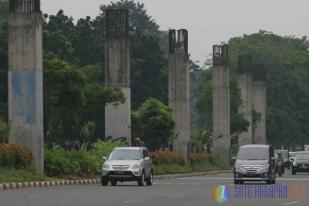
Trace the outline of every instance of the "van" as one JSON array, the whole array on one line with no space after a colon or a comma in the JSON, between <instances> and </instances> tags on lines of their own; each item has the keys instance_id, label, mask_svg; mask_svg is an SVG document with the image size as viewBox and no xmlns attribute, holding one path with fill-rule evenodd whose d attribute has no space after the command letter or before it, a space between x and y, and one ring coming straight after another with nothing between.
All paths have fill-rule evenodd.
<instances>
[{"instance_id":1,"label":"van","mask_svg":"<svg viewBox=\"0 0 309 206\"><path fill-rule=\"evenodd\" d=\"M276 178L276 167L274 150L272 146L269 145L253 144L251 145L245 145L240 147L237 155L233 170L234 172L234 184L242 184L246 181L266 181L267 184L275 184Z\"/></svg>"}]
</instances>

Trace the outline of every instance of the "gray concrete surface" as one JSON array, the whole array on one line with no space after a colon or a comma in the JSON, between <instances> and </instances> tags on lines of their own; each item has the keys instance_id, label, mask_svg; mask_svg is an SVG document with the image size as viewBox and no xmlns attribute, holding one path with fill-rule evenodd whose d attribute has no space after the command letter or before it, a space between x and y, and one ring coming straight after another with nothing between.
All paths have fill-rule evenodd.
<instances>
[{"instance_id":1,"label":"gray concrete surface","mask_svg":"<svg viewBox=\"0 0 309 206\"><path fill-rule=\"evenodd\" d=\"M240 55L238 58L238 69L237 78L238 86L240 90L242 100L242 104L239 106L238 111L244 118L246 120L249 122L249 127L248 125L247 131L241 133L238 137L238 145L240 146L248 144L252 144L253 139L252 136L252 103L252 71L251 56L245 55Z\"/></svg>"},{"instance_id":2,"label":"gray concrete surface","mask_svg":"<svg viewBox=\"0 0 309 206\"><path fill-rule=\"evenodd\" d=\"M10 130L9 139L10 143L15 143L24 145L32 151L34 160L33 165L38 171L43 171L43 97L43 89L42 38L42 14L39 9L39 1L30 0L28 1L23 0L14 4L10 0L10 10L8 24L9 33L8 46L9 71L8 74L8 90L9 122Z\"/></svg>"},{"instance_id":3,"label":"gray concrete surface","mask_svg":"<svg viewBox=\"0 0 309 206\"><path fill-rule=\"evenodd\" d=\"M266 118L267 98L266 77L264 65L257 65L253 72L253 76L252 97L253 109L258 115L259 113L259 119L256 123L256 125L253 131L253 137L254 143L262 144L266 144L267 142L266 129Z\"/></svg>"},{"instance_id":4,"label":"gray concrete surface","mask_svg":"<svg viewBox=\"0 0 309 206\"><path fill-rule=\"evenodd\" d=\"M188 32L185 30L169 30L169 78L168 85L169 105L173 110L172 112L175 123L175 130L174 130L176 137L173 147L174 151L178 152L183 154L185 160L188 160L187 155L188 147L188 143L190 140L190 95L189 88L190 90L189 69L188 40Z\"/></svg>"},{"instance_id":5,"label":"gray concrete surface","mask_svg":"<svg viewBox=\"0 0 309 206\"><path fill-rule=\"evenodd\" d=\"M110 104L105 107L105 137L112 136L113 138L122 137L127 137L130 146L131 144L131 102L130 79L130 55L128 29L128 11L120 9L121 10L107 10L106 15L107 22L106 24L106 28L105 59L105 84L108 86L121 88L125 97L125 103L115 106Z\"/></svg>"},{"instance_id":6,"label":"gray concrete surface","mask_svg":"<svg viewBox=\"0 0 309 206\"><path fill-rule=\"evenodd\" d=\"M77 186L69 186L49 188L38 188L24 189L13 191L6 191L0 192L0 205L3 206L68 206L108 206L134 205L165 206L173 205L182 206L192 205L196 206L215 205L221 205L214 200L213 195L213 191L217 186L224 185L230 188L234 186L231 172L230 174L222 174L214 176L202 177L192 177L168 180L159 180L155 181L153 186L149 187L138 187L135 182L129 183L121 183L117 186L111 186L103 187L99 185ZM298 185L305 187L306 193L304 198L292 198L296 196L282 199L251 199L230 197L224 205L247 206L247 205L256 206L263 205L282 206L287 205L304 206L309 204L309 198L308 194L309 186L309 173L305 174L298 174L292 177L289 170L282 178L278 178L275 186L288 186L290 191ZM244 185L253 187L258 186L267 186L263 183L251 183Z\"/></svg>"},{"instance_id":7,"label":"gray concrete surface","mask_svg":"<svg viewBox=\"0 0 309 206\"><path fill-rule=\"evenodd\" d=\"M213 66L212 70L213 92L213 111L212 115L213 121L213 136L216 138L214 142L214 153L222 159L228 167L229 164L229 159L230 137L230 76L228 62L228 45L221 45L219 46L215 45L213 53Z\"/></svg>"}]
</instances>

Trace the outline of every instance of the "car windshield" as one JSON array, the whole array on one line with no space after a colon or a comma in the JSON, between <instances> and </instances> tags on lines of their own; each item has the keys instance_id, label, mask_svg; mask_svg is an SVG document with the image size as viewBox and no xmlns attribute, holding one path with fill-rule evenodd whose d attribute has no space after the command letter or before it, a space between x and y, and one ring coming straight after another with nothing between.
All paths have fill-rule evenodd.
<instances>
[{"instance_id":1,"label":"car windshield","mask_svg":"<svg viewBox=\"0 0 309 206\"><path fill-rule=\"evenodd\" d=\"M119 149L115 150L110 154L109 159L110 160L140 160L142 158L141 153L139 150L128 150Z\"/></svg>"},{"instance_id":2,"label":"car windshield","mask_svg":"<svg viewBox=\"0 0 309 206\"><path fill-rule=\"evenodd\" d=\"M267 160L269 158L268 151L269 151L268 148L241 148L238 153L237 158L237 159L242 160Z\"/></svg>"},{"instance_id":3,"label":"car windshield","mask_svg":"<svg viewBox=\"0 0 309 206\"><path fill-rule=\"evenodd\" d=\"M274 152L278 154L279 153L280 153L283 159L288 159L289 154L288 151L278 150L277 150Z\"/></svg>"},{"instance_id":4,"label":"car windshield","mask_svg":"<svg viewBox=\"0 0 309 206\"><path fill-rule=\"evenodd\" d=\"M296 154L295 159L302 160L309 160L309 152L308 154L304 154L303 153L299 154Z\"/></svg>"}]
</instances>

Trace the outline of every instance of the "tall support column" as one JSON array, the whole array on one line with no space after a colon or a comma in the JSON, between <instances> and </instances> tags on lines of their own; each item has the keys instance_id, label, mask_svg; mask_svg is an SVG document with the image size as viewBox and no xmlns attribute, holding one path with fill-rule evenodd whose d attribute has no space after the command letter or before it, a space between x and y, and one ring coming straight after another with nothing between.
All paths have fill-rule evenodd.
<instances>
[{"instance_id":1,"label":"tall support column","mask_svg":"<svg viewBox=\"0 0 309 206\"><path fill-rule=\"evenodd\" d=\"M169 104L173 110L173 118L175 122L175 130L176 138L173 145L174 151L178 152L183 154L185 161L187 162L189 158L189 148L188 143L190 139L190 104L189 97L190 99L189 90L190 86L189 77L189 70L188 39L188 31L183 29L176 32L176 30L170 30L169 33L169 90L168 89L169 97Z\"/></svg>"},{"instance_id":2,"label":"tall support column","mask_svg":"<svg viewBox=\"0 0 309 206\"><path fill-rule=\"evenodd\" d=\"M117 106L111 105L107 105L105 108L105 136L107 137L118 138L123 137L127 138L129 145L131 145L131 101L130 78L130 62L128 26L128 11L123 9L111 9L106 11L106 31L105 54L105 85L113 87L120 87L125 95L126 102Z\"/></svg>"},{"instance_id":3,"label":"tall support column","mask_svg":"<svg viewBox=\"0 0 309 206\"><path fill-rule=\"evenodd\" d=\"M253 142L259 144L266 144L267 142L266 129L266 114L267 104L266 77L266 73L265 66L263 65L257 65L253 72L253 88L252 92L253 112L253 123L254 121L253 130Z\"/></svg>"},{"instance_id":4,"label":"tall support column","mask_svg":"<svg viewBox=\"0 0 309 206\"><path fill-rule=\"evenodd\" d=\"M241 93L242 103L238 109L238 112L243 115L243 116L249 123L249 125L246 132L241 133L238 137L238 145L240 146L248 144L252 144L253 140L252 135L252 71L251 56L247 55L240 55L238 58L238 85Z\"/></svg>"},{"instance_id":5,"label":"tall support column","mask_svg":"<svg viewBox=\"0 0 309 206\"><path fill-rule=\"evenodd\" d=\"M9 64L8 81L9 107L10 143L22 144L29 148L33 154L33 165L38 171L43 171L43 143L44 139L43 134L43 86L42 43L42 14L40 10L40 0L9 0L9 14L8 27L9 31L8 48L8 58Z\"/></svg>"},{"instance_id":6,"label":"tall support column","mask_svg":"<svg viewBox=\"0 0 309 206\"><path fill-rule=\"evenodd\" d=\"M213 115L213 136L215 137L214 146L214 150L215 154L223 161L228 168L230 160L230 80L228 56L228 45L215 45L213 48Z\"/></svg>"}]
</instances>

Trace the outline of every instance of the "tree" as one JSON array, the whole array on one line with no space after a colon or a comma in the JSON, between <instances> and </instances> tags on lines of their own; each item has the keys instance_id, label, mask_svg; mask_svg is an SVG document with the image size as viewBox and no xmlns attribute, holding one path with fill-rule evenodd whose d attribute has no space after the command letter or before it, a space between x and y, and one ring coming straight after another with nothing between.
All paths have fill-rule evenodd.
<instances>
[{"instance_id":1,"label":"tree","mask_svg":"<svg viewBox=\"0 0 309 206\"><path fill-rule=\"evenodd\" d=\"M44 61L44 91L45 125L47 138L49 142L60 142L65 139L74 140L80 139L80 134L82 133L83 127L87 122L96 120L96 113L104 108L107 103L120 103L124 101L124 96L119 88L108 88L96 81L97 77L92 73L97 73L98 68L94 66L90 66L80 69L62 60L51 58Z\"/></svg>"},{"instance_id":2,"label":"tree","mask_svg":"<svg viewBox=\"0 0 309 206\"><path fill-rule=\"evenodd\" d=\"M240 54L248 54L252 56L253 64L264 64L266 67L267 101L267 136L269 143L280 146L283 145L287 146L300 145L305 143L309 143L309 129L306 125L309 119L309 86L308 82L309 74L309 42L306 37L300 38L296 38L292 36L282 37L266 31L260 31L256 33L233 38L229 40L230 48L230 55L232 72L235 73L237 64L237 56ZM258 117L259 113L254 115Z\"/></svg>"},{"instance_id":3,"label":"tree","mask_svg":"<svg viewBox=\"0 0 309 206\"><path fill-rule=\"evenodd\" d=\"M7 41L8 41L7 37L8 33L7 26L8 26L7 22L8 16L8 1L4 0L0 0L0 116L3 120L7 120L7 81L8 61L8 56L7 50L8 46Z\"/></svg>"},{"instance_id":4,"label":"tree","mask_svg":"<svg viewBox=\"0 0 309 206\"><path fill-rule=\"evenodd\" d=\"M172 118L172 112L170 108L158 100L154 99L155 98L150 98L143 103L139 108L138 111L132 114L132 122L134 127L132 129L132 138L140 138L150 150L154 151L155 150L161 149L168 146L169 140L172 136L175 123Z\"/></svg>"}]
</instances>

